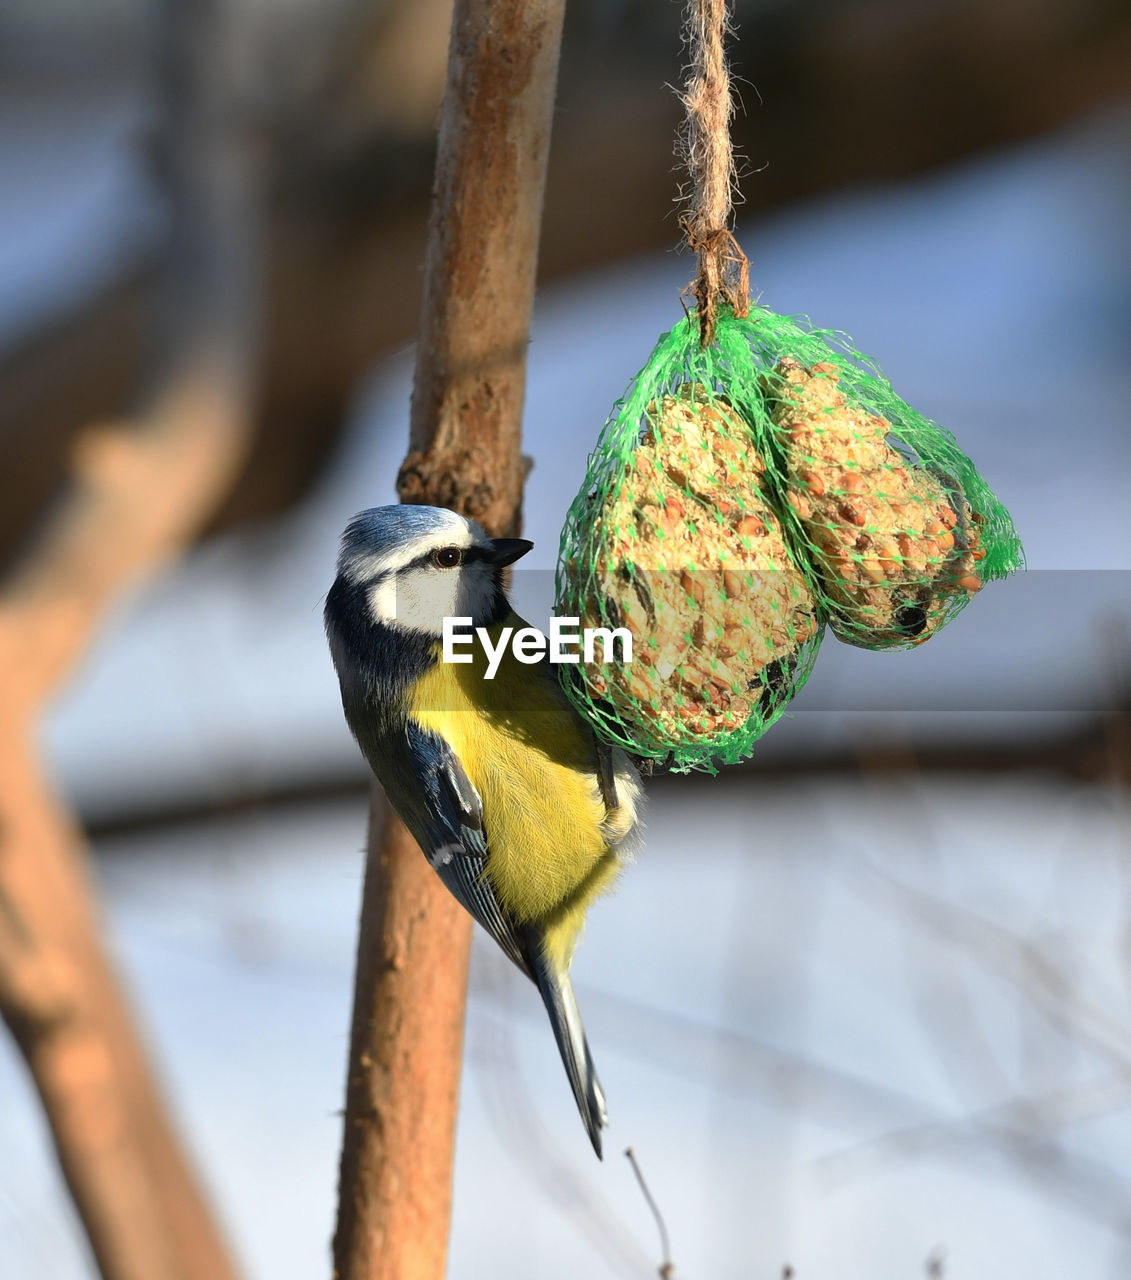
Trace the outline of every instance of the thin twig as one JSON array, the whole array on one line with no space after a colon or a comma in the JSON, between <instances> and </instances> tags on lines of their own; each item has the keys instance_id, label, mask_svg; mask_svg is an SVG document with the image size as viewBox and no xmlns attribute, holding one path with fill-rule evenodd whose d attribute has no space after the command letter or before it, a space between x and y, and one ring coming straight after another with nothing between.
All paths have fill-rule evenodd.
<instances>
[{"instance_id":1,"label":"thin twig","mask_svg":"<svg viewBox=\"0 0 1131 1280\"><path fill-rule=\"evenodd\" d=\"M641 1190L657 1224L661 1242L662 1261L658 1273L662 1280L668 1280L676 1274L671 1258L670 1243L664 1219L658 1206L647 1185L633 1148L628 1147L624 1154L629 1161Z\"/></svg>"}]
</instances>

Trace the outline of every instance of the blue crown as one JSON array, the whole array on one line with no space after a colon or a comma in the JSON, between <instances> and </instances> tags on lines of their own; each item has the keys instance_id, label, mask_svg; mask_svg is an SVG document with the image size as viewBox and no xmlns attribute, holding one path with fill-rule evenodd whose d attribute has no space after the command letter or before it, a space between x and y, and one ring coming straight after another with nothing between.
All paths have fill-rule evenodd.
<instances>
[{"instance_id":1,"label":"blue crown","mask_svg":"<svg viewBox=\"0 0 1131 1280\"><path fill-rule=\"evenodd\" d=\"M456 513L443 508L412 505L390 505L367 509L354 516L346 527L341 544L343 554L350 555L363 552L380 556L418 538L445 528L462 531L470 522Z\"/></svg>"}]
</instances>

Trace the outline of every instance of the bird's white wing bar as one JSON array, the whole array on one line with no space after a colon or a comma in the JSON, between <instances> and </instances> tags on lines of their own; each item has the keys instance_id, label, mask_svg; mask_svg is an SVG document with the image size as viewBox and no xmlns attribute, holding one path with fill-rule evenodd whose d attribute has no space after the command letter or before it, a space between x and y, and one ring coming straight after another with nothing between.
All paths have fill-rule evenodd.
<instances>
[{"instance_id":1,"label":"bird's white wing bar","mask_svg":"<svg viewBox=\"0 0 1131 1280\"><path fill-rule=\"evenodd\" d=\"M457 844L445 844L437 847L428 852L427 856L430 863L435 870L445 866L455 857L468 856L464 846Z\"/></svg>"}]
</instances>

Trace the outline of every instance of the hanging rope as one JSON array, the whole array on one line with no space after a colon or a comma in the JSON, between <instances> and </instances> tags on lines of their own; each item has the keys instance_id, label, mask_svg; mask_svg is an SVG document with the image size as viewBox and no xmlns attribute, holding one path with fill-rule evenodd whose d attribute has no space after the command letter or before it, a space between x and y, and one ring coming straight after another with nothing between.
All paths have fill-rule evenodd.
<instances>
[{"instance_id":1,"label":"hanging rope","mask_svg":"<svg viewBox=\"0 0 1131 1280\"><path fill-rule=\"evenodd\" d=\"M723 42L730 28L726 0L688 0L684 31L689 60L687 87L681 97L686 113L680 149L692 182L691 207L680 219L688 245L698 256L698 277L688 288L695 301L701 345L707 347L713 340L719 303L727 304L739 318L747 315L749 307L748 262L730 229L736 174L729 127L734 108Z\"/></svg>"}]
</instances>

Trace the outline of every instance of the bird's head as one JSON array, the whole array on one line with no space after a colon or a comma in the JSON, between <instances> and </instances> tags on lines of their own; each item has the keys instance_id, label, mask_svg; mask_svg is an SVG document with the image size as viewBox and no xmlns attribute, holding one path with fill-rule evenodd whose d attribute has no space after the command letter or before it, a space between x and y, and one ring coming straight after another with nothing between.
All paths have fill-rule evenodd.
<instances>
[{"instance_id":1,"label":"bird's head","mask_svg":"<svg viewBox=\"0 0 1131 1280\"><path fill-rule=\"evenodd\" d=\"M371 620L381 625L440 638L445 617L471 617L475 626L490 626L509 611L501 572L532 548L532 543L523 539L492 539L474 521L446 509L425 506L397 505L369 509L352 518L343 536L337 569L339 580L363 596Z\"/></svg>"}]
</instances>

